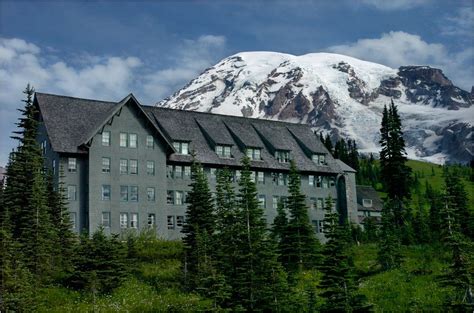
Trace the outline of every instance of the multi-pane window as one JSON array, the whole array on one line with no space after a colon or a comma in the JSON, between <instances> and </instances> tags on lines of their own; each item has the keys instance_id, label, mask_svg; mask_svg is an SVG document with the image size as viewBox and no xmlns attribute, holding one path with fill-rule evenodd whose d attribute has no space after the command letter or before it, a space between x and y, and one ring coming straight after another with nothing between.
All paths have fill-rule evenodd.
<instances>
[{"instance_id":1,"label":"multi-pane window","mask_svg":"<svg viewBox=\"0 0 474 313\"><path fill-rule=\"evenodd\" d=\"M77 162L76 158L68 158L68 172L77 172Z\"/></svg>"},{"instance_id":2,"label":"multi-pane window","mask_svg":"<svg viewBox=\"0 0 474 313\"><path fill-rule=\"evenodd\" d=\"M330 177L329 180L330 186L333 187L335 186L335 178L334 177Z\"/></svg>"},{"instance_id":3,"label":"multi-pane window","mask_svg":"<svg viewBox=\"0 0 474 313\"><path fill-rule=\"evenodd\" d=\"M252 160L261 160L261 149L259 148L247 148L246 151L246 155Z\"/></svg>"},{"instance_id":4,"label":"multi-pane window","mask_svg":"<svg viewBox=\"0 0 474 313\"><path fill-rule=\"evenodd\" d=\"M138 227L138 213L131 213L130 216L130 227L133 228L137 229Z\"/></svg>"},{"instance_id":5,"label":"multi-pane window","mask_svg":"<svg viewBox=\"0 0 474 313\"><path fill-rule=\"evenodd\" d=\"M324 230L323 229L324 221L322 220L312 220L312 223L316 233L323 233Z\"/></svg>"},{"instance_id":6,"label":"multi-pane window","mask_svg":"<svg viewBox=\"0 0 474 313\"><path fill-rule=\"evenodd\" d=\"M258 198L260 208L265 208L266 206L266 199L265 195L259 195Z\"/></svg>"},{"instance_id":7,"label":"multi-pane window","mask_svg":"<svg viewBox=\"0 0 474 313\"><path fill-rule=\"evenodd\" d=\"M279 186L283 186L287 184L287 175L283 173L273 173L273 180L275 184Z\"/></svg>"},{"instance_id":8,"label":"multi-pane window","mask_svg":"<svg viewBox=\"0 0 474 313\"><path fill-rule=\"evenodd\" d=\"M138 139L137 138L137 134L130 133L129 136L129 147L132 148L137 148L137 143Z\"/></svg>"},{"instance_id":9,"label":"multi-pane window","mask_svg":"<svg viewBox=\"0 0 474 313\"><path fill-rule=\"evenodd\" d=\"M102 145L105 146L110 146L110 133L109 131L105 131L103 132L102 133Z\"/></svg>"},{"instance_id":10,"label":"multi-pane window","mask_svg":"<svg viewBox=\"0 0 474 313\"><path fill-rule=\"evenodd\" d=\"M106 157L103 157L102 160L102 172L105 173L110 173L110 165L111 161L110 158Z\"/></svg>"},{"instance_id":11,"label":"multi-pane window","mask_svg":"<svg viewBox=\"0 0 474 313\"><path fill-rule=\"evenodd\" d=\"M363 199L363 206L366 207L372 207L372 199Z\"/></svg>"},{"instance_id":12,"label":"multi-pane window","mask_svg":"<svg viewBox=\"0 0 474 313\"><path fill-rule=\"evenodd\" d=\"M129 190L128 186L120 186L120 200L123 201L128 201L129 197L128 192L129 194Z\"/></svg>"},{"instance_id":13,"label":"multi-pane window","mask_svg":"<svg viewBox=\"0 0 474 313\"><path fill-rule=\"evenodd\" d=\"M128 174L128 160L126 159L120 159L120 174Z\"/></svg>"},{"instance_id":14,"label":"multi-pane window","mask_svg":"<svg viewBox=\"0 0 474 313\"><path fill-rule=\"evenodd\" d=\"M148 226L150 227L154 227L156 224L156 215L152 213L148 214Z\"/></svg>"},{"instance_id":15,"label":"multi-pane window","mask_svg":"<svg viewBox=\"0 0 474 313\"><path fill-rule=\"evenodd\" d=\"M184 216L176 216L176 226L178 227L182 227L184 224Z\"/></svg>"},{"instance_id":16,"label":"multi-pane window","mask_svg":"<svg viewBox=\"0 0 474 313\"><path fill-rule=\"evenodd\" d=\"M67 189L68 193L67 192L68 197L67 197L69 201L76 201L77 199L77 189L76 185L68 185Z\"/></svg>"},{"instance_id":17,"label":"multi-pane window","mask_svg":"<svg viewBox=\"0 0 474 313\"><path fill-rule=\"evenodd\" d=\"M175 227L175 223L174 216L169 215L168 217L167 215L167 223L168 229L174 229Z\"/></svg>"},{"instance_id":18,"label":"multi-pane window","mask_svg":"<svg viewBox=\"0 0 474 313\"><path fill-rule=\"evenodd\" d=\"M329 186L329 182L328 177L322 177L322 188L328 188Z\"/></svg>"},{"instance_id":19,"label":"multi-pane window","mask_svg":"<svg viewBox=\"0 0 474 313\"><path fill-rule=\"evenodd\" d=\"M283 163L288 163L290 160L290 152L288 151L282 150L278 150L276 151L275 152L275 158L276 158L278 162Z\"/></svg>"},{"instance_id":20,"label":"multi-pane window","mask_svg":"<svg viewBox=\"0 0 474 313\"><path fill-rule=\"evenodd\" d=\"M320 165L326 165L326 158L325 154L313 154L312 157L312 161L317 164Z\"/></svg>"},{"instance_id":21,"label":"multi-pane window","mask_svg":"<svg viewBox=\"0 0 474 313\"><path fill-rule=\"evenodd\" d=\"M132 159L130 161L129 159L130 169L130 174L138 174L138 160Z\"/></svg>"},{"instance_id":22,"label":"multi-pane window","mask_svg":"<svg viewBox=\"0 0 474 313\"><path fill-rule=\"evenodd\" d=\"M102 200L107 201L109 201L111 198L111 186L109 185L102 185Z\"/></svg>"},{"instance_id":23,"label":"multi-pane window","mask_svg":"<svg viewBox=\"0 0 474 313\"><path fill-rule=\"evenodd\" d=\"M52 173L55 174L56 174L56 160L52 160Z\"/></svg>"},{"instance_id":24,"label":"multi-pane window","mask_svg":"<svg viewBox=\"0 0 474 313\"><path fill-rule=\"evenodd\" d=\"M231 146L216 145L216 154L220 157L226 158L230 158L231 156Z\"/></svg>"},{"instance_id":25,"label":"multi-pane window","mask_svg":"<svg viewBox=\"0 0 474 313\"><path fill-rule=\"evenodd\" d=\"M264 172L257 172L257 182L263 184L265 181L265 177Z\"/></svg>"},{"instance_id":26,"label":"multi-pane window","mask_svg":"<svg viewBox=\"0 0 474 313\"><path fill-rule=\"evenodd\" d=\"M319 209L323 209L324 207L324 202L323 198L318 198L316 204L316 208Z\"/></svg>"},{"instance_id":27,"label":"multi-pane window","mask_svg":"<svg viewBox=\"0 0 474 313\"><path fill-rule=\"evenodd\" d=\"M167 204L174 204L174 192L170 190L168 190L167 193Z\"/></svg>"},{"instance_id":28,"label":"multi-pane window","mask_svg":"<svg viewBox=\"0 0 474 313\"><path fill-rule=\"evenodd\" d=\"M252 172L251 171L250 176L251 181L255 183L256 181L256 172Z\"/></svg>"},{"instance_id":29,"label":"multi-pane window","mask_svg":"<svg viewBox=\"0 0 474 313\"><path fill-rule=\"evenodd\" d=\"M215 180L216 178L217 169L215 168L210 168L210 178L211 180Z\"/></svg>"},{"instance_id":30,"label":"multi-pane window","mask_svg":"<svg viewBox=\"0 0 474 313\"><path fill-rule=\"evenodd\" d=\"M126 133L120 133L120 147L128 147L128 134Z\"/></svg>"},{"instance_id":31,"label":"multi-pane window","mask_svg":"<svg viewBox=\"0 0 474 313\"><path fill-rule=\"evenodd\" d=\"M130 186L130 201L135 202L139 201L138 200L138 186Z\"/></svg>"},{"instance_id":32,"label":"multi-pane window","mask_svg":"<svg viewBox=\"0 0 474 313\"><path fill-rule=\"evenodd\" d=\"M128 213L120 213L120 228L127 228L128 226Z\"/></svg>"},{"instance_id":33,"label":"multi-pane window","mask_svg":"<svg viewBox=\"0 0 474 313\"><path fill-rule=\"evenodd\" d=\"M77 217L76 212L70 212L69 215L71 223L71 227L74 229L78 228L77 227Z\"/></svg>"},{"instance_id":34,"label":"multi-pane window","mask_svg":"<svg viewBox=\"0 0 474 313\"><path fill-rule=\"evenodd\" d=\"M184 201L183 202L184 197L183 196L183 192L181 191L175 191L175 203L173 204L178 205L182 205Z\"/></svg>"},{"instance_id":35,"label":"multi-pane window","mask_svg":"<svg viewBox=\"0 0 474 313\"><path fill-rule=\"evenodd\" d=\"M154 141L153 136L149 135L147 135L146 138L146 147L149 148L153 149L154 147Z\"/></svg>"},{"instance_id":36,"label":"multi-pane window","mask_svg":"<svg viewBox=\"0 0 474 313\"><path fill-rule=\"evenodd\" d=\"M309 186L314 186L314 175L308 175L308 182Z\"/></svg>"},{"instance_id":37,"label":"multi-pane window","mask_svg":"<svg viewBox=\"0 0 474 313\"><path fill-rule=\"evenodd\" d=\"M322 186L322 177L320 176L316 176L316 186L317 188L321 188Z\"/></svg>"},{"instance_id":38,"label":"multi-pane window","mask_svg":"<svg viewBox=\"0 0 474 313\"><path fill-rule=\"evenodd\" d=\"M183 167L181 166L175 166L174 169L174 178L182 178L183 176Z\"/></svg>"},{"instance_id":39,"label":"multi-pane window","mask_svg":"<svg viewBox=\"0 0 474 313\"><path fill-rule=\"evenodd\" d=\"M190 178L191 176L191 167L189 166L184 166L183 177L186 178Z\"/></svg>"},{"instance_id":40,"label":"multi-pane window","mask_svg":"<svg viewBox=\"0 0 474 313\"><path fill-rule=\"evenodd\" d=\"M174 142L173 143L173 147L174 147L178 154L188 155L189 153L189 144L188 142L176 141Z\"/></svg>"},{"instance_id":41,"label":"multi-pane window","mask_svg":"<svg viewBox=\"0 0 474 313\"><path fill-rule=\"evenodd\" d=\"M155 201L155 188L153 187L147 187L147 200L150 201Z\"/></svg>"},{"instance_id":42,"label":"multi-pane window","mask_svg":"<svg viewBox=\"0 0 474 313\"><path fill-rule=\"evenodd\" d=\"M109 227L111 226L110 213L111 212L102 212L101 226L105 227Z\"/></svg>"},{"instance_id":43,"label":"multi-pane window","mask_svg":"<svg viewBox=\"0 0 474 313\"><path fill-rule=\"evenodd\" d=\"M155 162L153 161L147 161L146 166L147 164L147 175L155 175Z\"/></svg>"}]
</instances>

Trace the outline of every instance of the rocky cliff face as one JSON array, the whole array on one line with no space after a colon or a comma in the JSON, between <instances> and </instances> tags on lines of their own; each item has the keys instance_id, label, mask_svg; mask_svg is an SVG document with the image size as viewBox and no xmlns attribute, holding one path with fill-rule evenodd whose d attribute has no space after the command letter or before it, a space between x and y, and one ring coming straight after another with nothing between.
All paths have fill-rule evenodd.
<instances>
[{"instance_id":1,"label":"rocky cliff face","mask_svg":"<svg viewBox=\"0 0 474 313\"><path fill-rule=\"evenodd\" d=\"M173 95L157 104L166 107L289 121L310 124L315 130L330 133L334 138L345 137L355 139L363 152L377 152L381 113L384 105L389 104L391 98L396 103L402 116L408 149L409 157L442 163L446 161L467 162L473 157L472 128L474 117L473 94L456 87L439 69L422 66L406 66L395 69L341 55L321 53L298 56L268 52L247 52L228 57L206 71Z\"/></svg>"}]
</instances>

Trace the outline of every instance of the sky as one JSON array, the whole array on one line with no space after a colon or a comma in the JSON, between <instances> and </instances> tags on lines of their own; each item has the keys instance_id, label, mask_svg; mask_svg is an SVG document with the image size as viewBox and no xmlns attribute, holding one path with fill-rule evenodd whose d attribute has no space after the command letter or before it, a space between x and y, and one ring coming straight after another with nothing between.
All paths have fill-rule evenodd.
<instances>
[{"instance_id":1,"label":"sky","mask_svg":"<svg viewBox=\"0 0 474 313\"><path fill-rule=\"evenodd\" d=\"M0 165L6 164L9 152L18 144L9 138L14 129L26 84L31 83L37 91L104 100L119 101L132 91L142 104L153 104L172 94L209 67L225 57L243 51L275 51L298 55L316 52L331 52L343 54L397 68L402 65L428 65L440 68L458 86L469 91L474 83L474 9L472 0L357 0L217 1L190 1L114 0L92 1L0 0Z\"/></svg>"}]
</instances>

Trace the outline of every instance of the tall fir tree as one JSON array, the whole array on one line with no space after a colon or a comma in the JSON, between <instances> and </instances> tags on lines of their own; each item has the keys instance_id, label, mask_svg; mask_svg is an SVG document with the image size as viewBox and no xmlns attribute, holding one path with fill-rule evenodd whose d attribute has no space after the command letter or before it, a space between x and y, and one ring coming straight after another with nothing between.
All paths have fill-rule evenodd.
<instances>
[{"instance_id":1,"label":"tall fir tree","mask_svg":"<svg viewBox=\"0 0 474 313\"><path fill-rule=\"evenodd\" d=\"M323 252L324 258L320 267L322 273L322 277L319 285L322 289L321 295L325 301L321 311L326 312L370 312L371 306L366 303L365 297L358 293L357 284L355 280L354 267L352 260L348 252L350 237L347 230L347 224L341 225L338 212L333 209L333 205L331 197L327 197L325 205L324 232L327 241L324 246Z\"/></svg>"},{"instance_id":2,"label":"tall fir tree","mask_svg":"<svg viewBox=\"0 0 474 313\"><path fill-rule=\"evenodd\" d=\"M395 268L400 266L402 259L400 248L399 228L396 227L393 206L399 205L399 202L394 200L387 200L384 205L382 211L382 218L378 246L378 253L377 258L379 263L384 270Z\"/></svg>"},{"instance_id":3,"label":"tall fir tree","mask_svg":"<svg viewBox=\"0 0 474 313\"><path fill-rule=\"evenodd\" d=\"M319 242L316 238L313 228L310 223L308 212L305 202L305 196L301 191L301 178L298 172L294 161L291 161L290 167L287 206L289 213L289 217L286 231L281 236L287 241L282 243L284 249L283 253L286 261L284 264L286 268L290 273L294 273L306 269L314 268L320 261L320 247Z\"/></svg>"},{"instance_id":4,"label":"tall fir tree","mask_svg":"<svg viewBox=\"0 0 474 313\"><path fill-rule=\"evenodd\" d=\"M333 154L333 152L334 154L332 141L328 133L325 137L324 140L321 140L322 142L331 154Z\"/></svg>"}]
</instances>

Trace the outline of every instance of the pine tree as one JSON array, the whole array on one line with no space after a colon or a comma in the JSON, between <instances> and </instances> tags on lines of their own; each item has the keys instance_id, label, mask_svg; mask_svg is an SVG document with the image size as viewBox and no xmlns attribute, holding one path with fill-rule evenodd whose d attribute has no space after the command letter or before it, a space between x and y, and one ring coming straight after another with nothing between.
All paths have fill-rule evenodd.
<instances>
[{"instance_id":1,"label":"pine tree","mask_svg":"<svg viewBox=\"0 0 474 313\"><path fill-rule=\"evenodd\" d=\"M199 232L201 236L211 237L214 232L215 224L215 217L212 196L208 184L207 178L200 164L193 162L191 169L191 175L192 181L191 185L191 190L188 194L187 200L188 206L186 212L186 221L182 231L184 235L183 239L185 255L185 278L187 287L193 289L197 286L197 283L195 275L198 271L200 261L197 246L197 237ZM212 254L212 246L208 245L205 254L208 255ZM202 254L204 250L202 246L198 249Z\"/></svg>"},{"instance_id":2,"label":"pine tree","mask_svg":"<svg viewBox=\"0 0 474 313\"><path fill-rule=\"evenodd\" d=\"M287 290L286 281L286 276L282 268L277 259L276 248L272 241L266 228L266 222L263 216L263 210L259 205L256 186L251 177L250 166L250 158L244 157L242 161L242 167L241 178L239 182L239 192L237 196L238 201L239 225L241 226L239 230L237 250L236 254L238 267L236 269L236 276L232 284L234 302L240 302L241 307L245 310L250 311L279 311Z\"/></svg>"},{"instance_id":3,"label":"pine tree","mask_svg":"<svg viewBox=\"0 0 474 313\"><path fill-rule=\"evenodd\" d=\"M332 199L328 196L325 205L324 233L327 240L323 250L324 259L320 268L322 275L320 286L323 290L321 294L325 301L322 312L365 312L370 311L370 305L367 304L365 298L357 292L357 285L355 281L353 263L348 252L348 248L350 239L348 233L347 224L340 225L339 215L336 211L332 209Z\"/></svg>"},{"instance_id":4,"label":"pine tree","mask_svg":"<svg viewBox=\"0 0 474 313\"><path fill-rule=\"evenodd\" d=\"M330 134L326 134L326 138L325 136L324 140L321 140L327 149L328 149L329 153L333 154L334 153L333 148L332 141L329 135Z\"/></svg>"},{"instance_id":5,"label":"pine tree","mask_svg":"<svg viewBox=\"0 0 474 313\"><path fill-rule=\"evenodd\" d=\"M382 212L382 222L379 239L378 253L377 257L379 263L384 270L395 268L400 266L402 260L401 255L400 248L399 231L395 224L395 219L393 211L393 206L400 204L394 200L388 200L384 205Z\"/></svg>"},{"instance_id":6,"label":"pine tree","mask_svg":"<svg viewBox=\"0 0 474 313\"><path fill-rule=\"evenodd\" d=\"M301 191L301 179L294 162L292 161L290 167L289 181L287 205L290 216L288 221L285 239L287 241L282 243L285 246L284 257L288 262L284 264L287 270L292 273L306 269L314 268L320 259L319 250L319 243L315 236L314 230L310 223L307 208L305 202L305 196Z\"/></svg>"},{"instance_id":7,"label":"pine tree","mask_svg":"<svg viewBox=\"0 0 474 313\"><path fill-rule=\"evenodd\" d=\"M464 186L458 174L446 167L444 172L444 176L446 195L448 202L449 207L453 208L454 218L456 223L460 228L460 232L464 235L474 240L474 229L472 229L473 225L474 214L469 211L468 205L468 201L467 194L465 190Z\"/></svg>"}]
</instances>

